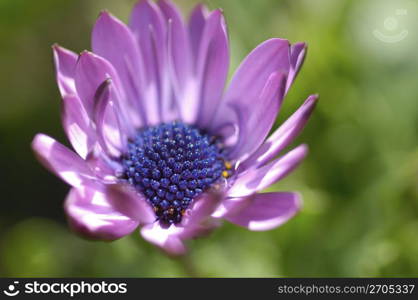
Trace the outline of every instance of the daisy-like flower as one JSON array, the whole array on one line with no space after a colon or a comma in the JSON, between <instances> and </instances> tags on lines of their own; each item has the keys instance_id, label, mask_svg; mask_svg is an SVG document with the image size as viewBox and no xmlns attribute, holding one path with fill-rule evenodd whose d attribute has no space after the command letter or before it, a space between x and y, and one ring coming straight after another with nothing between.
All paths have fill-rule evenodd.
<instances>
[{"instance_id":1,"label":"daisy-like flower","mask_svg":"<svg viewBox=\"0 0 418 300\"><path fill-rule=\"evenodd\" d=\"M157 3L145 0L135 4L128 26L105 11L100 14L92 32L92 52L85 51L78 55L57 45L53 46L57 82L62 98L62 124L75 153L47 135L36 134L32 146L40 162L72 187L65 201L65 209L71 228L83 236L94 239L113 240L129 234L139 227L142 237L173 255L186 253L185 240L204 235L219 226L221 218L254 231L272 229L284 223L296 214L301 204L300 196L293 192L257 193L284 177L296 167L307 154L307 146L301 145L281 156L283 151L303 129L317 101L317 95L309 96L303 105L272 134L268 136L286 94L301 67L306 51L305 43L290 44L287 40L276 38L265 41L254 49L239 66L226 89L225 85L229 63L229 47L227 29L221 10L208 11L202 4L195 7L187 24L171 2L163 0Z\"/></svg>"}]
</instances>

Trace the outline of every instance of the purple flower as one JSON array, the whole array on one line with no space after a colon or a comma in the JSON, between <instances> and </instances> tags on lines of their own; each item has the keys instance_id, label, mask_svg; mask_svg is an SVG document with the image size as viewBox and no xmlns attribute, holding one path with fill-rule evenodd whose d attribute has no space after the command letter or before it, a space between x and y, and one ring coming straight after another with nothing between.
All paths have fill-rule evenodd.
<instances>
[{"instance_id":1,"label":"purple flower","mask_svg":"<svg viewBox=\"0 0 418 300\"><path fill-rule=\"evenodd\" d=\"M317 95L311 95L300 108L269 137L268 136L286 94L301 67L306 51L305 43L290 45L287 40L275 38L263 42L247 56L236 71L229 85L225 88L229 62L229 46L226 25L221 10L208 11L202 4L195 8L188 23L184 21L174 5L164 0L156 4L150 1L141 1L134 7L128 27L106 11L101 13L92 32L92 52L85 51L78 55L57 45L53 46L57 80L62 97L62 124L75 153L45 134L36 134L32 146L40 162L72 187L65 201L65 210L71 227L81 235L95 239L114 240L129 234L139 227L143 238L175 256L186 251L184 241L206 234L219 225L221 218L255 231L272 229L284 223L296 214L301 204L300 196L293 192L257 193L289 174L307 154L307 146L301 145L281 156L283 151L302 130L317 102Z\"/></svg>"}]
</instances>

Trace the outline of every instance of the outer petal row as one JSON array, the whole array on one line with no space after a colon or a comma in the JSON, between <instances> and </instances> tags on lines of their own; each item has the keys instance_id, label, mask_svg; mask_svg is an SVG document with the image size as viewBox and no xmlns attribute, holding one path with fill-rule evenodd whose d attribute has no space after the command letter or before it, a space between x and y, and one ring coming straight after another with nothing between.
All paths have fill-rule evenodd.
<instances>
[{"instance_id":1,"label":"outer petal row","mask_svg":"<svg viewBox=\"0 0 418 300\"><path fill-rule=\"evenodd\" d=\"M84 186L85 187L71 189L65 201L65 210L71 227L79 234L85 237L93 239L114 240L122 237L130 233L137 228L139 222L128 217L115 210L110 203L109 195L97 189ZM122 198L117 200L123 200Z\"/></svg>"},{"instance_id":2,"label":"outer petal row","mask_svg":"<svg viewBox=\"0 0 418 300\"><path fill-rule=\"evenodd\" d=\"M283 178L295 168L296 168L307 154L308 150L306 145L301 145L278 159L260 168L252 168L245 172L239 174L232 186L228 192L228 197L238 197L247 196L264 189Z\"/></svg>"},{"instance_id":3,"label":"outer petal row","mask_svg":"<svg viewBox=\"0 0 418 300\"><path fill-rule=\"evenodd\" d=\"M230 214L224 217L229 221L240 226L242 226L254 231L260 231L269 230L279 226L286 222L296 214L300 210L301 202L299 194L291 192L275 192L273 193L255 194L255 195L242 199L241 202L247 202L245 203L241 203L241 209L234 213Z\"/></svg>"},{"instance_id":4,"label":"outer petal row","mask_svg":"<svg viewBox=\"0 0 418 300\"><path fill-rule=\"evenodd\" d=\"M257 168L268 162L276 156L283 150L298 136L305 126L315 107L318 99L318 95L311 95L298 110L289 117L250 157L241 163L238 169L238 174L250 168Z\"/></svg>"},{"instance_id":5,"label":"outer petal row","mask_svg":"<svg viewBox=\"0 0 418 300\"><path fill-rule=\"evenodd\" d=\"M119 184L115 185L104 185L101 180L97 179L87 162L83 160L73 152L53 139L43 134L38 134L34 139L32 143L32 147L38 159L45 167L68 183L73 187L69 194L65 203L65 208L71 225L76 231L82 235L90 238L109 239L114 239L119 238L131 232L140 224L147 224L155 221L155 216L150 206L146 203L145 199L130 189Z\"/></svg>"}]
</instances>

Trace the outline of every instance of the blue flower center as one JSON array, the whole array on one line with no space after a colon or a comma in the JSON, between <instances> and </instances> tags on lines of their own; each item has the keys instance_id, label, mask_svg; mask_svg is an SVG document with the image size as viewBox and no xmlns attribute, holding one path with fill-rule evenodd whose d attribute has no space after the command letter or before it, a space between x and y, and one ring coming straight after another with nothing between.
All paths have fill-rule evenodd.
<instances>
[{"instance_id":1,"label":"blue flower center","mask_svg":"<svg viewBox=\"0 0 418 300\"><path fill-rule=\"evenodd\" d=\"M127 151L122 158L122 163L124 168L123 177L141 193L145 196L154 209L157 218L163 226L181 222L184 212L196 198L220 179L229 176L229 164L225 162L221 147L218 139L193 126L175 121L141 129L133 139L129 141Z\"/></svg>"}]
</instances>

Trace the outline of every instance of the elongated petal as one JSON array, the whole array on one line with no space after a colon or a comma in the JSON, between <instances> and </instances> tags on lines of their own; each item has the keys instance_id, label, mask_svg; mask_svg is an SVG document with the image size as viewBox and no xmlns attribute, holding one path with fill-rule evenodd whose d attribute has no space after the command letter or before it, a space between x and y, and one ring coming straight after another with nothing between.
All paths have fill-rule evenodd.
<instances>
[{"instance_id":1,"label":"elongated petal","mask_svg":"<svg viewBox=\"0 0 418 300\"><path fill-rule=\"evenodd\" d=\"M143 60L140 54L137 43L130 29L123 23L106 11L101 13L94 27L92 34L92 48L94 52L109 61L118 73L125 93L127 98L123 104L129 107L128 113L130 118L137 128L144 124L145 115L143 105L145 100L141 92L144 87L144 71Z\"/></svg>"},{"instance_id":2,"label":"elongated petal","mask_svg":"<svg viewBox=\"0 0 418 300\"><path fill-rule=\"evenodd\" d=\"M160 122L162 118L162 112L168 105L170 94L168 73L165 67L167 62L166 23L163 14L157 5L151 1L147 0L141 0L135 5L130 18L129 25L136 39L142 54L144 65L146 85L144 88L145 106L148 123L152 125Z\"/></svg>"},{"instance_id":3,"label":"elongated petal","mask_svg":"<svg viewBox=\"0 0 418 300\"><path fill-rule=\"evenodd\" d=\"M263 231L272 229L277 227L288 221L291 218L298 212L301 206L301 200L299 194L291 192L277 192L271 193L258 194L251 196L251 203L246 207L234 215L226 217L227 220L237 225L242 226L254 231Z\"/></svg>"},{"instance_id":4,"label":"elongated petal","mask_svg":"<svg viewBox=\"0 0 418 300\"><path fill-rule=\"evenodd\" d=\"M32 148L39 161L49 170L74 187L79 187L82 185L90 183L96 180L94 175L85 162L76 154L49 136L42 134L37 134L32 142Z\"/></svg>"},{"instance_id":5,"label":"elongated petal","mask_svg":"<svg viewBox=\"0 0 418 300\"><path fill-rule=\"evenodd\" d=\"M224 98L217 112L211 128L215 133L226 124L231 124L238 123L239 111L249 111L254 109L259 105L257 101L271 75L277 72L287 75L290 67L289 56L289 41L281 39L271 39L261 44L250 53L241 64L235 73Z\"/></svg>"},{"instance_id":6,"label":"elongated petal","mask_svg":"<svg viewBox=\"0 0 418 300\"><path fill-rule=\"evenodd\" d=\"M190 17L189 24L188 29L189 27L189 32L191 44L194 60L197 61L198 54L201 40L203 36L203 31L205 27L207 19L209 15L209 12L207 8L204 4L198 4L193 10Z\"/></svg>"},{"instance_id":7,"label":"elongated petal","mask_svg":"<svg viewBox=\"0 0 418 300\"><path fill-rule=\"evenodd\" d=\"M91 120L87 114L81 101L75 94L67 94L63 96L62 111L62 120L63 126L68 138L76 152L84 159L86 158L88 154L93 148L96 142L96 135L93 129Z\"/></svg>"},{"instance_id":8,"label":"elongated petal","mask_svg":"<svg viewBox=\"0 0 418 300\"><path fill-rule=\"evenodd\" d=\"M166 24L163 14L157 5L151 1L147 0L141 0L134 6L130 19L129 26L139 42L139 46L143 53L147 69L147 76L152 76L154 80L158 75L159 64L162 62L154 59L161 59L165 50Z\"/></svg>"},{"instance_id":9,"label":"elongated petal","mask_svg":"<svg viewBox=\"0 0 418 300\"><path fill-rule=\"evenodd\" d=\"M197 59L197 76L200 87L199 98L199 113L197 116L197 124L203 128L207 128L210 124L219 105L223 92L228 72L229 64L229 50L227 30L224 18L220 10L214 10L209 16L204 29ZM190 105L185 105L188 110Z\"/></svg>"},{"instance_id":10,"label":"elongated petal","mask_svg":"<svg viewBox=\"0 0 418 300\"><path fill-rule=\"evenodd\" d=\"M250 169L237 178L228 192L228 197L241 197L250 195L263 189L283 178L297 166L307 154L307 148L305 145L301 145L286 154L280 158L264 166L257 169L256 168Z\"/></svg>"},{"instance_id":11,"label":"elongated petal","mask_svg":"<svg viewBox=\"0 0 418 300\"><path fill-rule=\"evenodd\" d=\"M170 91L171 97L168 95L166 104L162 108L162 117L166 122L180 118L180 113L179 109L186 100L191 97L197 97L197 93L192 91L197 91L192 67L193 59L191 54L190 41L187 30L182 17L176 7L171 1L161 0L157 3L165 19L167 30L167 48L166 67L164 73L168 70L169 80Z\"/></svg>"},{"instance_id":12,"label":"elongated petal","mask_svg":"<svg viewBox=\"0 0 418 300\"><path fill-rule=\"evenodd\" d=\"M55 44L53 47L54 60L56 71L56 77L59 89L63 99L62 108L62 120L63 126L68 138L76 152L84 159L95 144L95 138L91 123L82 103L78 97L75 85L75 70L78 56L74 53Z\"/></svg>"},{"instance_id":13,"label":"elongated petal","mask_svg":"<svg viewBox=\"0 0 418 300\"><path fill-rule=\"evenodd\" d=\"M247 157L257 149L263 142L267 136L273 125L282 102L284 95L286 83L286 76L282 73L276 72L271 75L256 102L257 104L250 107L239 106L237 107L239 119L238 127L239 125L238 141L235 146L231 148L229 155L232 157L240 158Z\"/></svg>"},{"instance_id":14,"label":"elongated petal","mask_svg":"<svg viewBox=\"0 0 418 300\"><path fill-rule=\"evenodd\" d=\"M184 229L173 225L168 228L162 228L159 222L155 222L155 223L144 226L141 230L141 234L144 239L153 244L159 247L169 254L175 256L185 254L187 250L182 239L178 236Z\"/></svg>"},{"instance_id":15,"label":"elongated petal","mask_svg":"<svg viewBox=\"0 0 418 300\"><path fill-rule=\"evenodd\" d=\"M57 81L60 92L62 96L70 94L76 94L74 77L75 75L75 68L78 56L78 55L71 51L56 45L53 46L54 61Z\"/></svg>"},{"instance_id":16,"label":"elongated petal","mask_svg":"<svg viewBox=\"0 0 418 300\"><path fill-rule=\"evenodd\" d=\"M115 210L109 203L111 197L115 197L115 195L109 195L104 193L99 189L83 186L85 187L75 188L71 189L65 201L65 209L70 225L74 231L85 237L93 239L110 240L114 240L129 234L136 229L138 225L138 221L132 219ZM116 199L112 199L112 201L124 201L123 197Z\"/></svg>"},{"instance_id":17,"label":"elongated petal","mask_svg":"<svg viewBox=\"0 0 418 300\"><path fill-rule=\"evenodd\" d=\"M298 136L303 129L316 105L318 99L318 95L310 95L302 106L283 123L257 150L253 155L242 163L238 168L238 172L242 172L251 167L258 167L268 162L276 156Z\"/></svg>"},{"instance_id":18,"label":"elongated petal","mask_svg":"<svg viewBox=\"0 0 418 300\"><path fill-rule=\"evenodd\" d=\"M192 69L192 64L190 44L188 33L182 17L179 11L171 1L159 0L158 4L166 20L167 25L170 22L171 36L168 55L172 58L176 77L180 84L185 84L183 80L188 80L191 75Z\"/></svg>"},{"instance_id":19,"label":"elongated petal","mask_svg":"<svg viewBox=\"0 0 418 300\"><path fill-rule=\"evenodd\" d=\"M137 221L141 224L146 224L153 223L156 219L155 214L151 207L146 201L144 196L135 191L131 186L124 184L112 184L105 186L105 192L109 199L109 203L114 209L118 211L124 215L128 216L132 219Z\"/></svg>"}]
</instances>

